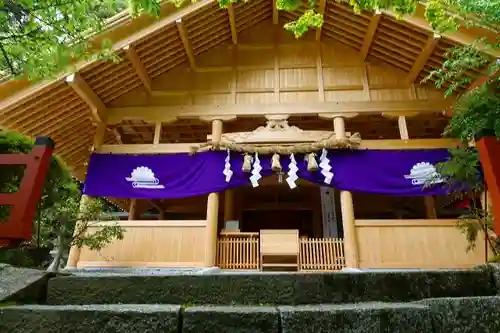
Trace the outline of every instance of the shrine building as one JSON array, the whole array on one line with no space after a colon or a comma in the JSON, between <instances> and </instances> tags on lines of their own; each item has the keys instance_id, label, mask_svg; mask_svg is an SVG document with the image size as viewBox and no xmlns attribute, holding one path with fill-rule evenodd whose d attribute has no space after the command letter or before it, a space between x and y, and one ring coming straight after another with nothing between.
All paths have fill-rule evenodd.
<instances>
[{"instance_id":1,"label":"shrine building","mask_svg":"<svg viewBox=\"0 0 500 333\"><path fill-rule=\"evenodd\" d=\"M458 31L441 35L434 33L424 18L421 4L414 15L400 20L391 11L355 14L348 5L329 0L318 1L318 11L324 13L324 26L297 39L282 26L299 15L277 11L270 0L255 0L222 8L213 0L202 0L178 9L165 3L158 20L144 15L134 20L125 12L108 21L109 28L93 41L111 38L121 62L98 61L76 63L76 71L48 81L33 83L13 79L0 84L0 125L29 136L49 136L56 142L56 152L85 186L83 204L88 197L104 197L120 206L127 213L118 221L126 230L125 236L101 251L72 247L67 267L219 267L223 269L260 270L333 271L345 268L396 269L431 268L465 268L484 263L490 254L481 236L474 250L467 252L467 240L455 224L462 211L450 202L447 184L437 171L435 165L448 159L448 149L460 144L441 135L450 117L449 110L456 96L445 98L443 90L421 80L444 63L447 48L471 43L477 36L496 37L486 30L463 27ZM480 71L469 73L473 79L484 76ZM112 222L100 221L93 228Z\"/></svg>"}]
</instances>

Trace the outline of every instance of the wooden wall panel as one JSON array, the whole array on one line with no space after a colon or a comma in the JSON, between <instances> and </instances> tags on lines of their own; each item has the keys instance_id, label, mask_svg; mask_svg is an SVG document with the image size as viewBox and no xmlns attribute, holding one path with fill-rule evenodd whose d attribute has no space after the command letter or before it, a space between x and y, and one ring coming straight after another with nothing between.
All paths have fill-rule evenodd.
<instances>
[{"instance_id":1,"label":"wooden wall panel","mask_svg":"<svg viewBox=\"0 0 500 333\"><path fill-rule=\"evenodd\" d=\"M87 248L82 248L80 259L77 267L194 267L202 267L204 263L205 252L206 224L205 220L194 221L189 220L185 221L118 221L126 230L123 240L115 241L101 251L92 251Z\"/></svg>"},{"instance_id":2,"label":"wooden wall panel","mask_svg":"<svg viewBox=\"0 0 500 333\"><path fill-rule=\"evenodd\" d=\"M339 44L327 41L320 44L306 39L295 40L281 39L275 45L272 39L268 41L260 39L259 44L240 41L239 45L224 44L197 57L197 69L193 70L185 67L180 67L156 77L153 81L153 96L147 96L140 87L111 102L109 107L119 107L137 105L184 105L188 104L207 105L239 104L302 103L321 101L323 88L325 101L398 101L434 98L442 98L442 92L426 87L404 85L405 73L378 63L365 63L358 52ZM318 79L318 75L323 76L322 80Z\"/></svg>"},{"instance_id":3,"label":"wooden wall panel","mask_svg":"<svg viewBox=\"0 0 500 333\"><path fill-rule=\"evenodd\" d=\"M466 253L467 243L465 236L456 227L456 220L356 220L357 239L359 246L360 268L385 268L389 269L418 268L428 269L451 268L468 268L485 263L485 240L478 236L476 250Z\"/></svg>"}]
</instances>

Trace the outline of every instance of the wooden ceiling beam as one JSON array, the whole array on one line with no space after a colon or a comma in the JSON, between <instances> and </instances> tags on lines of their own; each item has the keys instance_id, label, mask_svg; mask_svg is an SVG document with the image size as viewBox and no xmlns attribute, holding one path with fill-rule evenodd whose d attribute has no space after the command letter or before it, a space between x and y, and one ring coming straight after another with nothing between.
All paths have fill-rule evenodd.
<instances>
[{"instance_id":1,"label":"wooden ceiling beam","mask_svg":"<svg viewBox=\"0 0 500 333\"><path fill-rule=\"evenodd\" d=\"M189 61L190 66L192 70L196 70L196 63L194 54L192 50L191 44L189 40L188 35L181 18L180 18L175 21L180 35L180 37L184 46L185 51Z\"/></svg>"},{"instance_id":2,"label":"wooden ceiling beam","mask_svg":"<svg viewBox=\"0 0 500 333\"><path fill-rule=\"evenodd\" d=\"M425 65L431 56L440 40L441 36L435 33L431 36L430 36L426 44L420 53L418 57L414 63L410 72L405 79L405 84L409 86L409 85L413 84L418 77L421 71L424 69Z\"/></svg>"},{"instance_id":3,"label":"wooden ceiling beam","mask_svg":"<svg viewBox=\"0 0 500 333\"><path fill-rule=\"evenodd\" d=\"M324 15L325 10L326 6L326 0L320 0L318 9L318 13L319 13L322 15ZM322 30L322 26L324 25L321 25L316 31L316 35L315 37L316 41L320 41L321 40Z\"/></svg>"},{"instance_id":4,"label":"wooden ceiling beam","mask_svg":"<svg viewBox=\"0 0 500 333\"><path fill-rule=\"evenodd\" d=\"M233 44L238 44L238 33L236 23L236 18L233 3L229 3L227 10L228 10L229 21L230 23L230 27L232 39Z\"/></svg>"},{"instance_id":5,"label":"wooden ceiling beam","mask_svg":"<svg viewBox=\"0 0 500 333\"><path fill-rule=\"evenodd\" d=\"M150 123L172 119L174 117L187 118L233 116L264 116L268 114L313 115L330 113L335 114L355 113L364 114L379 114L385 112L401 113L414 112L441 112L448 108L453 102L452 98L433 100L384 101L338 102L294 103L266 104L257 105L249 104L205 105L154 106L143 106L108 108L108 124L115 124L125 120L141 120Z\"/></svg>"},{"instance_id":6,"label":"wooden ceiling beam","mask_svg":"<svg viewBox=\"0 0 500 333\"><path fill-rule=\"evenodd\" d=\"M100 122L104 121L103 114L106 110L106 106L103 102L91 88L78 72L66 77L65 81L70 85L77 94L91 109L93 117L96 121Z\"/></svg>"},{"instance_id":7,"label":"wooden ceiling beam","mask_svg":"<svg viewBox=\"0 0 500 333\"><path fill-rule=\"evenodd\" d=\"M272 16L273 20L273 24L277 25L279 22L279 12L277 8L276 0L274 0L272 1L273 9L272 7L273 12Z\"/></svg>"},{"instance_id":8,"label":"wooden ceiling beam","mask_svg":"<svg viewBox=\"0 0 500 333\"><path fill-rule=\"evenodd\" d=\"M407 149L411 150L420 149L429 149L450 148L459 146L461 144L459 140L447 138L441 138L437 139L407 139L409 140L394 139L362 140L359 149L378 149L382 150L401 149ZM191 152L191 148L199 146L201 143L182 143L178 144L159 144L155 145L151 144L136 144L114 145L103 145L101 151L103 153L126 154L131 154L135 155L139 154L170 154Z\"/></svg>"},{"instance_id":9,"label":"wooden ceiling beam","mask_svg":"<svg viewBox=\"0 0 500 333\"><path fill-rule=\"evenodd\" d=\"M144 39L158 31L173 23L180 17L184 17L202 9L211 7L218 0L206 0L193 3L177 10L171 10L171 4L166 2L162 11L160 19L152 18L147 18L146 15L132 21L132 19L125 21L124 24L112 29L102 35L96 36L96 39L102 40L105 37L111 40L119 40L112 46L112 50L116 51L131 43ZM64 79L67 73L58 76L56 80L45 80L39 83L33 84L29 81L12 80L6 84L0 85L0 108L1 112L9 110L23 103L27 97L41 94L53 84L60 79ZM94 61L82 60L73 65L77 70L81 70L86 67L94 63Z\"/></svg>"},{"instance_id":10,"label":"wooden ceiling beam","mask_svg":"<svg viewBox=\"0 0 500 333\"><path fill-rule=\"evenodd\" d=\"M128 58L131 62L134 69L149 94L151 94L152 90L152 83L147 71L142 62L134 46L129 44L123 48L126 52Z\"/></svg>"},{"instance_id":11,"label":"wooden ceiling beam","mask_svg":"<svg viewBox=\"0 0 500 333\"><path fill-rule=\"evenodd\" d=\"M374 37L380 22L382 16L381 12L377 10L372 17L368 26L367 31L364 38L363 44L360 51L362 56L363 60L365 60L367 56L371 46L373 42Z\"/></svg>"},{"instance_id":12,"label":"wooden ceiling beam","mask_svg":"<svg viewBox=\"0 0 500 333\"><path fill-rule=\"evenodd\" d=\"M498 37L498 33L489 29L477 27L467 27L463 25L456 31L448 31L441 34L444 37L463 45L469 45L475 42L478 37L483 37L489 40L490 42L495 43ZM425 17L425 5L419 3L415 12L411 15L405 15L402 19L394 12L387 10L383 10L382 12L387 15L404 21L422 30L430 32L435 32ZM496 58L500 58L500 50L497 48L490 48L482 43L478 43L478 47L485 53L490 55Z\"/></svg>"}]
</instances>

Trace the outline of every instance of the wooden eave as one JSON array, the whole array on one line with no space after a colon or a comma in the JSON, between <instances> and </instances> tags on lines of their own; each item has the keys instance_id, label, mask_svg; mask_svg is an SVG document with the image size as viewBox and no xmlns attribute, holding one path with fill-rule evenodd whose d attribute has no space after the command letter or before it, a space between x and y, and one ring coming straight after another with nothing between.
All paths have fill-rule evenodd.
<instances>
[{"instance_id":1,"label":"wooden eave","mask_svg":"<svg viewBox=\"0 0 500 333\"><path fill-rule=\"evenodd\" d=\"M0 125L30 136L49 135L56 141L58 153L75 172L76 177L83 178L95 128L95 122L105 119L109 103L137 87L142 85L152 94L151 81L160 75L182 64L188 63L195 70L197 56L225 42L237 44L239 33L271 18L276 23L281 19L288 20L295 19L299 13L276 12L272 0L255 0L251 2L233 5L226 9L221 9L216 0L203 0L182 8L175 8L170 4L163 4L159 20L145 15L133 20L127 14L120 14L105 33L92 39L97 46L105 37L114 41L114 48L123 60L119 63L101 62L80 62L76 64L78 72L65 74L54 80L31 84L23 80L11 80L0 85ZM316 40L334 40L363 53L366 60L384 62L407 73L407 85L417 82L427 75L433 68L440 67L445 59L443 54L449 46L468 43L480 35L492 39L497 35L484 29L461 28L458 32L435 36L424 17L421 5L415 15L398 21L391 12L354 14L349 6L329 0L318 2L319 10L324 12L324 25L316 34ZM104 144L118 144L121 139L116 131L108 129ZM470 76L481 76L481 72L472 72ZM500 56L497 51L492 56Z\"/></svg>"}]
</instances>

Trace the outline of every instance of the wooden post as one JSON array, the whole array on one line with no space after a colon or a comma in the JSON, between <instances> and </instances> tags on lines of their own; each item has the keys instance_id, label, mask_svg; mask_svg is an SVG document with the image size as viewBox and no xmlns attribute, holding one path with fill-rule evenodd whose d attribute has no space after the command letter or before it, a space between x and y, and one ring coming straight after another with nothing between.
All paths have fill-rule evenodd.
<instances>
[{"instance_id":1,"label":"wooden post","mask_svg":"<svg viewBox=\"0 0 500 333\"><path fill-rule=\"evenodd\" d=\"M429 219L437 219L437 214L435 206L435 201L433 196L425 196L424 199L425 206L426 212L426 218Z\"/></svg>"},{"instance_id":2,"label":"wooden post","mask_svg":"<svg viewBox=\"0 0 500 333\"><path fill-rule=\"evenodd\" d=\"M131 199L130 202L129 211L128 220L134 220L136 219L136 215L137 201L136 199Z\"/></svg>"},{"instance_id":3,"label":"wooden post","mask_svg":"<svg viewBox=\"0 0 500 333\"><path fill-rule=\"evenodd\" d=\"M231 189L225 191L224 204L224 221L234 220L234 191L235 190Z\"/></svg>"},{"instance_id":4,"label":"wooden post","mask_svg":"<svg viewBox=\"0 0 500 333\"><path fill-rule=\"evenodd\" d=\"M206 243L205 266L210 267L216 266L217 239L219 204L219 193L209 193L207 202L206 231ZM218 119L212 119L212 142L214 146L217 146L220 142L222 134L222 120Z\"/></svg>"},{"instance_id":5,"label":"wooden post","mask_svg":"<svg viewBox=\"0 0 500 333\"><path fill-rule=\"evenodd\" d=\"M342 219L344 234L344 248L346 267L353 268L359 268L359 255L356 229L352 194L348 191L340 191L340 198ZM341 139L345 138L345 122L343 117L338 116L333 119L335 135L337 139Z\"/></svg>"},{"instance_id":6,"label":"wooden post","mask_svg":"<svg viewBox=\"0 0 500 333\"><path fill-rule=\"evenodd\" d=\"M500 141L495 136L491 137L484 137L475 143L478 150L482 168L483 168L484 178L487 186L489 203L491 208L491 212L494 216L493 223L493 230L496 235L500 235L500 159Z\"/></svg>"},{"instance_id":7,"label":"wooden post","mask_svg":"<svg viewBox=\"0 0 500 333\"><path fill-rule=\"evenodd\" d=\"M107 127L105 122L99 122L97 126L96 132L94 138L93 151L98 152L102 146L104 142L106 131L106 127ZM81 247L77 246L72 246L69 253L68 258L66 269L71 268L77 268L77 265L80 258L81 251ZM80 211L82 211L91 198L84 194L81 199L80 204ZM78 229L79 223L77 222L75 229L75 233Z\"/></svg>"}]
</instances>

